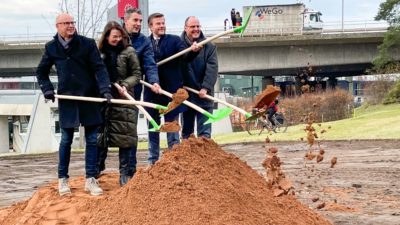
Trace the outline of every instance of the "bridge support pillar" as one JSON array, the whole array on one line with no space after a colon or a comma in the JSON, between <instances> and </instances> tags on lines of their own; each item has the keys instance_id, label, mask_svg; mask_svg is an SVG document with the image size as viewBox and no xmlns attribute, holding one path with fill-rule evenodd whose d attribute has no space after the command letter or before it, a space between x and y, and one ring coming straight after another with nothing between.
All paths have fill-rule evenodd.
<instances>
[{"instance_id":1,"label":"bridge support pillar","mask_svg":"<svg viewBox=\"0 0 400 225\"><path fill-rule=\"evenodd\" d=\"M263 90L269 85L274 85L275 83L275 79L273 77L269 76L264 76L262 79L262 90Z\"/></svg>"},{"instance_id":2,"label":"bridge support pillar","mask_svg":"<svg viewBox=\"0 0 400 225\"><path fill-rule=\"evenodd\" d=\"M5 153L9 152L9 132L8 121L8 117L6 116L0 116L0 153Z\"/></svg>"},{"instance_id":3,"label":"bridge support pillar","mask_svg":"<svg viewBox=\"0 0 400 225\"><path fill-rule=\"evenodd\" d=\"M328 84L328 88L333 89L335 89L337 85L337 78L333 77L329 77L328 82L327 80Z\"/></svg>"},{"instance_id":4,"label":"bridge support pillar","mask_svg":"<svg viewBox=\"0 0 400 225\"><path fill-rule=\"evenodd\" d=\"M216 92L220 92L220 77L218 74L216 82L214 86L214 91Z\"/></svg>"}]
</instances>

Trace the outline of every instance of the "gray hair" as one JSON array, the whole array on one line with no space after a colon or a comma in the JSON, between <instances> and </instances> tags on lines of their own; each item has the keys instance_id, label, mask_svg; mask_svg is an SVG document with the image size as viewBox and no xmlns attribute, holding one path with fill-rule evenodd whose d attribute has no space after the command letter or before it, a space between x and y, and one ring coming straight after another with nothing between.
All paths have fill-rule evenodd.
<instances>
[{"instance_id":1,"label":"gray hair","mask_svg":"<svg viewBox=\"0 0 400 225\"><path fill-rule=\"evenodd\" d=\"M190 18L194 18L198 19L194 16L188 16L185 20L185 21L184 25L187 26L187 23Z\"/></svg>"}]
</instances>

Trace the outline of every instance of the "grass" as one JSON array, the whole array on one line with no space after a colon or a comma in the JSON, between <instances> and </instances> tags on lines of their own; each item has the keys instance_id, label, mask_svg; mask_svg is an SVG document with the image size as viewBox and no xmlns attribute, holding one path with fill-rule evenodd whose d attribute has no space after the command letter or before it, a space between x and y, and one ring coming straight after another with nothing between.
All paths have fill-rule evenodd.
<instances>
[{"instance_id":1,"label":"grass","mask_svg":"<svg viewBox=\"0 0 400 225\"><path fill-rule=\"evenodd\" d=\"M336 121L321 123L321 127L314 125L318 131L323 129L328 130L321 139L326 140L339 140L362 139L400 139L400 104L391 104L393 105L364 106L357 108L352 118ZM260 136L256 135L250 135L246 132L239 132L235 133L212 136L217 143L222 144L244 142L264 141L268 134L267 132L263 132ZM305 124L289 127L286 133L274 133L268 137L272 141L294 141L306 136L304 130ZM330 125L331 129L327 129Z\"/></svg>"},{"instance_id":2,"label":"grass","mask_svg":"<svg viewBox=\"0 0 400 225\"><path fill-rule=\"evenodd\" d=\"M363 139L400 139L400 104L392 104L390 105L379 105L375 106L365 105L356 109L352 118L324 123L321 123L321 127L314 125L318 132L323 129L328 131L319 140L340 140ZM256 135L249 135L246 131L217 135L213 135L213 139L219 144L223 144L247 142L263 142L268 135L271 141L297 141L306 137L306 133L304 131L305 125L303 124L289 127L285 133L274 133L271 135L264 131L260 136ZM147 150L148 146L148 142L138 142L138 149L143 150ZM165 139L160 141L161 148L166 148L167 146ZM112 148L111 151L117 151L117 148ZM330 125L331 129L327 129Z\"/></svg>"}]
</instances>

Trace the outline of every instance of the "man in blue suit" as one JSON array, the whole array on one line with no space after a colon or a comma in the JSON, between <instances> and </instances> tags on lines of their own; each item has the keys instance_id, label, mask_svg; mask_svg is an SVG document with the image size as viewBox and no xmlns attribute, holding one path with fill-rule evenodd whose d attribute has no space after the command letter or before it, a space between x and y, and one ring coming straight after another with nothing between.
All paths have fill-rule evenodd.
<instances>
[{"instance_id":1,"label":"man in blue suit","mask_svg":"<svg viewBox=\"0 0 400 225\"><path fill-rule=\"evenodd\" d=\"M151 31L150 39L152 43L155 61L158 62L175 54L185 49L186 47L183 41L176 35L166 34L165 19L163 14L159 13L154 13L149 16L148 20L148 24ZM183 77L186 76L186 71L183 70L185 64L195 58L200 48L195 41L191 46L192 51L189 53L158 66L158 74L161 88L171 93L174 93L183 86ZM159 145L159 133L153 132L149 132L149 156L148 160L149 164L153 164L158 160L160 148ZM144 100L164 105L168 104L172 100L167 97L156 94L145 88L144 95ZM178 120L179 113L183 110L181 106L164 116L165 122L179 121ZM179 132L171 132L167 134L168 149L170 149L175 144L179 143ZM159 113L155 110L149 108L149 112L158 123L159 121Z\"/></svg>"}]
</instances>

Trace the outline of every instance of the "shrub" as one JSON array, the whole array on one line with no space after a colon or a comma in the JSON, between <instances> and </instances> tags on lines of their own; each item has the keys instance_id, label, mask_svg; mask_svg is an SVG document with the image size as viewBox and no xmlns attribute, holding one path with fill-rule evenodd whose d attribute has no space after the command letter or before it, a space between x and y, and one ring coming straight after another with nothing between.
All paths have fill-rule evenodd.
<instances>
[{"instance_id":1,"label":"shrub","mask_svg":"<svg viewBox=\"0 0 400 225\"><path fill-rule=\"evenodd\" d=\"M311 112L314 122L323 122L343 119L351 117L353 106L353 96L347 92L338 88L337 90L330 90L325 92L315 93L307 93L297 97L293 98L286 98L282 100L279 106L285 114L286 119L291 122L292 125L306 122L305 119L310 117Z\"/></svg>"},{"instance_id":2,"label":"shrub","mask_svg":"<svg viewBox=\"0 0 400 225\"><path fill-rule=\"evenodd\" d=\"M393 87L394 83L393 79L391 79L390 75L381 75L383 76L379 76L377 80L368 82L368 83L365 88L364 94L365 94L367 98L367 102L373 105L381 104L383 101L389 90Z\"/></svg>"},{"instance_id":3,"label":"shrub","mask_svg":"<svg viewBox=\"0 0 400 225\"><path fill-rule=\"evenodd\" d=\"M396 83L385 97L383 101L383 104L389 104L400 103L400 81L397 81Z\"/></svg>"}]
</instances>

